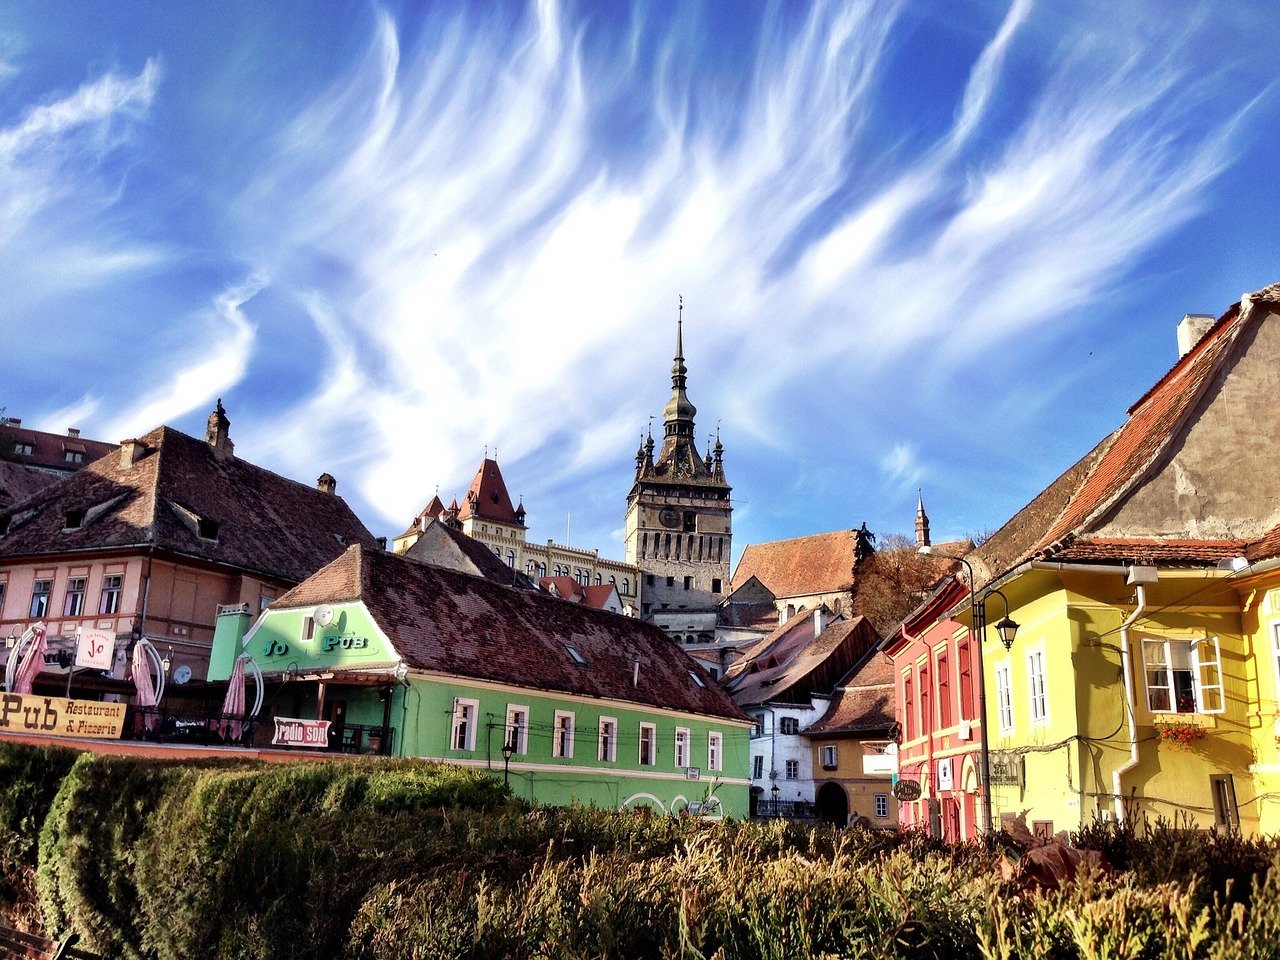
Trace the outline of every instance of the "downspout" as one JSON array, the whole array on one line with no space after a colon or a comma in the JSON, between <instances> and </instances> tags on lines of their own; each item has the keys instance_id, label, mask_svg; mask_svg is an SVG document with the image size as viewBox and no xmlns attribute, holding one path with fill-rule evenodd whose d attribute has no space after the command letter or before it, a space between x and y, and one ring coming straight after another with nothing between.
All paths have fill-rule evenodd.
<instances>
[{"instance_id":1,"label":"downspout","mask_svg":"<svg viewBox=\"0 0 1280 960\"><path fill-rule=\"evenodd\" d=\"M1113 786L1114 808L1117 822L1123 824L1125 819L1121 780L1122 776L1136 767L1139 761L1136 731L1135 698L1134 693L1135 685L1132 673L1132 661L1129 638L1129 629L1137 621L1144 611L1146 606L1145 585L1140 583L1136 585L1137 605L1132 614L1124 620L1120 628L1120 643L1130 747L1130 758L1113 772Z\"/></svg>"}]
</instances>

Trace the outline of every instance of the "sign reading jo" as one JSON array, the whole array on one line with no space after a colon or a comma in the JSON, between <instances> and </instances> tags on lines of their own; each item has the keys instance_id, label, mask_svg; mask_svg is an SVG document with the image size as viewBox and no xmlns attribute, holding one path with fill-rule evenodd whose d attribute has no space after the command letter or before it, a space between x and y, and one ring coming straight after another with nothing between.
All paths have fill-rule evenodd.
<instances>
[{"instance_id":1,"label":"sign reading jo","mask_svg":"<svg viewBox=\"0 0 1280 960\"><path fill-rule=\"evenodd\" d=\"M103 670L111 670L117 636L112 632L94 629L84 629L79 632L75 662L76 667Z\"/></svg>"}]
</instances>

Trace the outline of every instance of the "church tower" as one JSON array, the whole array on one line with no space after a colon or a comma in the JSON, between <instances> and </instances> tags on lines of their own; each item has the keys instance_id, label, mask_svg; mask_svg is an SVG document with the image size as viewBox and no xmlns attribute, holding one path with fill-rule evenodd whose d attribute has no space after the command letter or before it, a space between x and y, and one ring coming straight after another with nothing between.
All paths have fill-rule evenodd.
<instances>
[{"instance_id":1,"label":"church tower","mask_svg":"<svg viewBox=\"0 0 1280 960\"><path fill-rule=\"evenodd\" d=\"M727 594L730 576L731 534L731 489L724 475L723 448L718 435L703 457L698 454L695 438L696 409L686 394L687 372L683 357L681 301L678 316L671 396L663 411L663 440L655 458L653 434L642 441L636 455L635 482L628 496L625 523L625 560L641 569L643 578L641 616L662 626L674 639L687 643L713 640L717 607Z\"/></svg>"}]
</instances>

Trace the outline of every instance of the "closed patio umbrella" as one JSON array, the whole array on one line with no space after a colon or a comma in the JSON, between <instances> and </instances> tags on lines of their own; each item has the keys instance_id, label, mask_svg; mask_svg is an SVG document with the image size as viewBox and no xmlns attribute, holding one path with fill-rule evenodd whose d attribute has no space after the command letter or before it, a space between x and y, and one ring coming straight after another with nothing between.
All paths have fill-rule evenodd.
<instances>
[{"instance_id":1,"label":"closed patio umbrella","mask_svg":"<svg viewBox=\"0 0 1280 960\"><path fill-rule=\"evenodd\" d=\"M243 718L245 711L245 696L246 688L244 657L236 658L228 683L228 690L222 706L222 717L218 725L218 731L224 740L239 740L244 727L239 718Z\"/></svg>"},{"instance_id":2,"label":"closed patio umbrella","mask_svg":"<svg viewBox=\"0 0 1280 960\"><path fill-rule=\"evenodd\" d=\"M148 654L148 645L144 640L135 645L132 657L132 672L135 689L135 707L140 708L151 708L158 705L158 698L151 676L151 660ZM152 713L147 713L143 722L144 729L154 729L157 717Z\"/></svg>"},{"instance_id":3,"label":"closed patio umbrella","mask_svg":"<svg viewBox=\"0 0 1280 960\"><path fill-rule=\"evenodd\" d=\"M33 639L21 661L14 676L11 691L20 694L31 694L34 681L45 665L45 655L47 648L46 631L43 624L37 624L31 628Z\"/></svg>"}]
</instances>

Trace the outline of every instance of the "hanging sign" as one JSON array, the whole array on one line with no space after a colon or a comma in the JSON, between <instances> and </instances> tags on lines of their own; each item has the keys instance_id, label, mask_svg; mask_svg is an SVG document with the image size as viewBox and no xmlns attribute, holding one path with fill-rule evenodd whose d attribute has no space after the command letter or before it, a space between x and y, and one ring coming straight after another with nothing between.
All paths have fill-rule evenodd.
<instances>
[{"instance_id":1,"label":"hanging sign","mask_svg":"<svg viewBox=\"0 0 1280 960\"><path fill-rule=\"evenodd\" d=\"M937 778L937 786L939 790L945 790L949 791L954 789L953 764L952 758L948 758L938 759L936 768Z\"/></svg>"},{"instance_id":2,"label":"hanging sign","mask_svg":"<svg viewBox=\"0 0 1280 960\"><path fill-rule=\"evenodd\" d=\"M114 632L95 629L81 629L78 637L75 661L75 667L102 670L108 670L112 668L115 651L116 636Z\"/></svg>"},{"instance_id":3,"label":"hanging sign","mask_svg":"<svg viewBox=\"0 0 1280 960\"><path fill-rule=\"evenodd\" d=\"M305 747L312 748L324 748L328 746L330 721L312 720L294 718L274 717L275 730L272 745Z\"/></svg>"},{"instance_id":4,"label":"hanging sign","mask_svg":"<svg viewBox=\"0 0 1280 960\"><path fill-rule=\"evenodd\" d=\"M1002 752L992 751L989 756L990 782L992 786L1015 786L1022 787L1024 783L1025 773L1022 755L1010 752Z\"/></svg>"},{"instance_id":5,"label":"hanging sign","mask_svg":"<svg viewBox=\"0 0 1280 960\"><path fill-rule=\"evenodd\" d=\"M911 802L919 799L921 795L921 787L919 781L898 779L900 780L893 784L892 790L893 796L903 802Z\"/></svg>"},{"instance_id":6,"label":"hanging sign","mask_svg":"<svg viewBox=\"0 0 1280 960\"><path fill-rule=\"evenodd\" d=\"M8 693L0 693L0 731L101 739L120 739L126 710L126 704Z\"/></svg>"}]
</instances>

